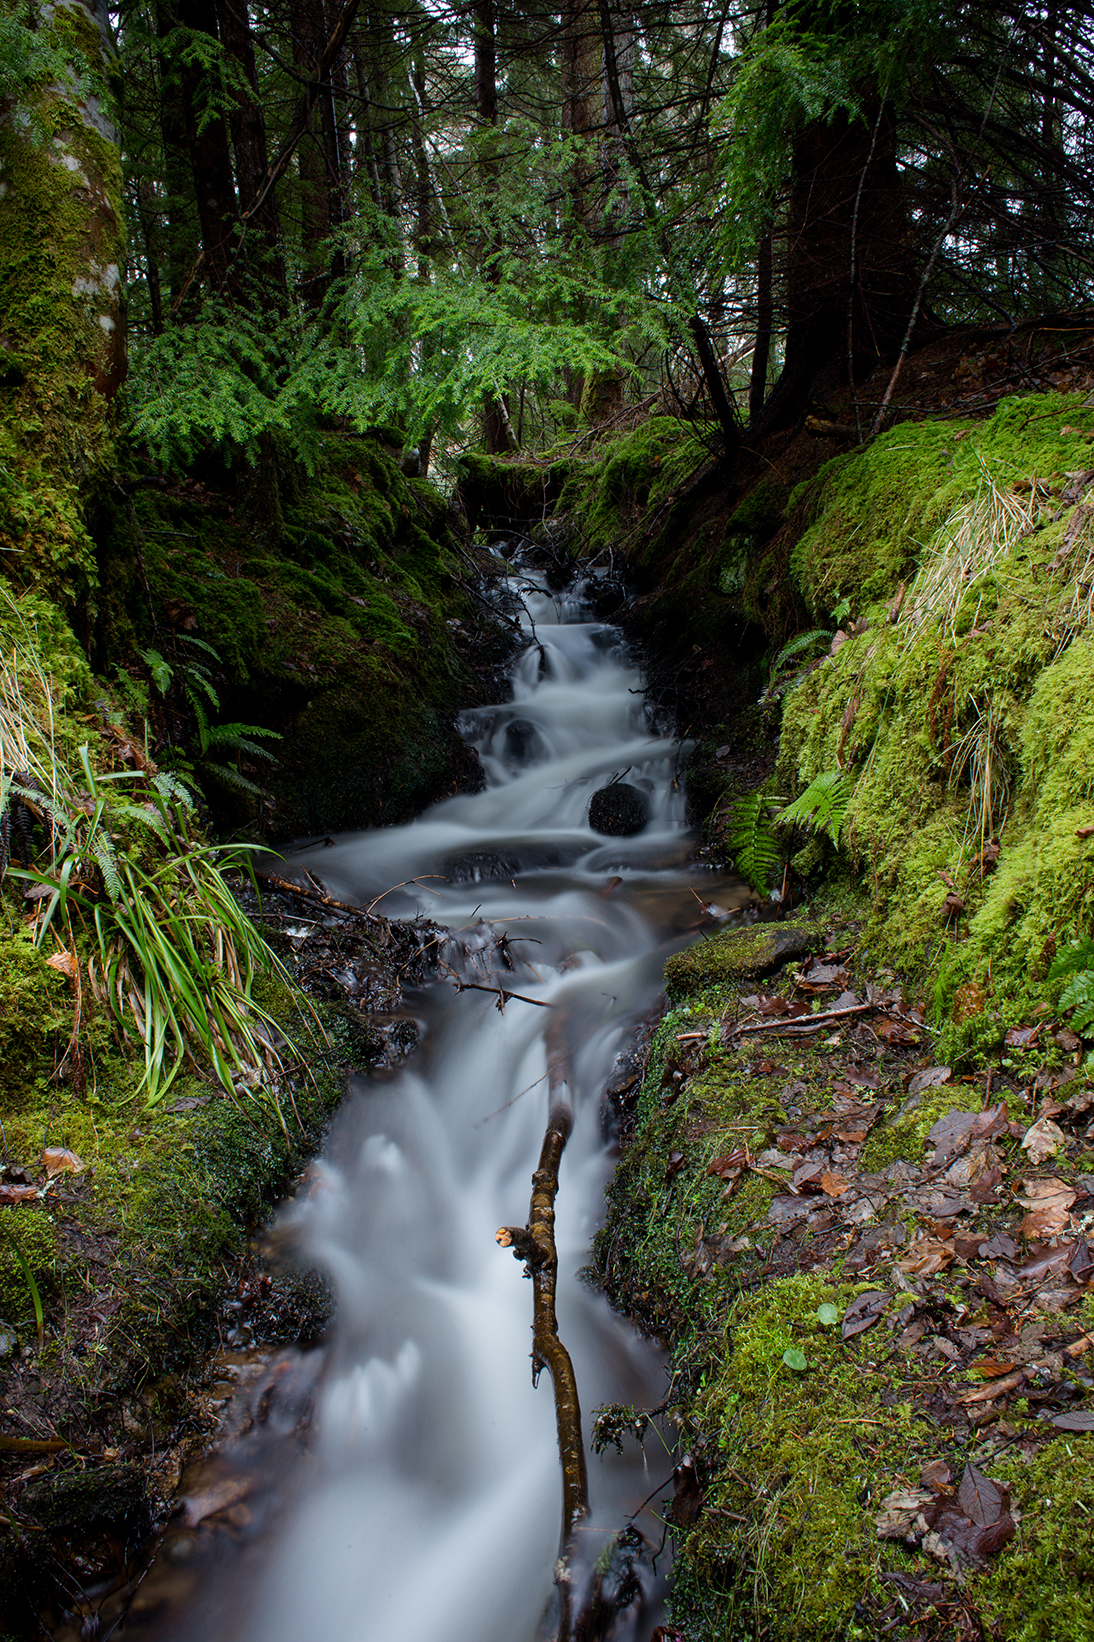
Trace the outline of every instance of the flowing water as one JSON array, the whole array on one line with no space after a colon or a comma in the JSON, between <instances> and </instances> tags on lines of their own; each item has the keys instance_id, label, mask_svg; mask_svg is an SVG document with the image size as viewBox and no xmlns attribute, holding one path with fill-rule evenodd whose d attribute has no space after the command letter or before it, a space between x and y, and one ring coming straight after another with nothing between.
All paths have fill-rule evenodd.
<instances>
[{"instance_id":1,"label":"flowing water","mask_svg":"<svg viewBox=\"0 0 1094 1642\"><path fill-rule=\"evenodd\" d=\"M518 1263L494 1242L498 1226L524 1224L547 1113L547 1022L564 1022L574 1127L561 1167L558 1203L559 1331L574 1360L585 1418L602 1401L655 1407L666 1390L658 1357L579 1279L613 1159L602 1121L602 1092L618 1056L658 992L665 955L704 920L748 899L743 885L688 866L679 745L651 728L638 676L613 628L586 620L579 598L561 602L524 580L522 621L531 641L515 665L510 703L468 714L463 727L487 774L485 791L446 800L409 826L351 835L290 857L291 869L310 868L335 896L404 917L424 914L454 931L443 952L448 975L414 1001L425 1029L422 1050L393 1078L355 1083L307 1194L286 1213L299 1256L331 1277L338 1319L314 1386L298 1361L289 1374L316 1396L316 1416L307 1454L290 1462L296 1404L285 1394L263 1440L282 1444L287 1468L256 1535L252 1495L246 1548L208 1576L201 1598L162 1632L199 1642L297 1642L306 1635L366 1642L532 1642L550 1598L561 1523L561 1489L550 1373L531 1385L531 1290ZM623 1457L590 1458L594 1548L607 1543L648 1495L663 1496L674 1460L657 1432ZM646 794L650 820L634 837L602 838L588 826L590 795L616 777ZM642 1642L656 1623L656 1590L647 1575L643 1594L618 1621L613 1637ZM233 1460L238 1471L254 1463L243 1444ZM513 993L499 1011L497 987Z\"/></svg>"}]
</instances>

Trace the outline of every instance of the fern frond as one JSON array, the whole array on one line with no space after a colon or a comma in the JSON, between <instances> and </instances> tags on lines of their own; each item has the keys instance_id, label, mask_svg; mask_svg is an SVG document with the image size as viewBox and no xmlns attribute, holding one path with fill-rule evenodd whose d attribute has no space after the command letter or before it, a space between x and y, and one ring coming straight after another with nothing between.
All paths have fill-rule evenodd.
<instances>
[{"instance_id":1,"label":"fern frond","mask_svg":"<svg viewBox=\"0 0 1094 1642\"><path fill-rule=\"evenodd\" d=\"M786 644L774 659L771 665L771 673L773 678L786 663L795 656L800 654L817 644L830 642L833 636L830 630L817 629L797 636Z\"/></svg>"},{"instance_id":2,"label":"fern frond","mask_svg":"<svg viewBox=\"0 0 1094 1642\"><path fill-rule=\"evenodd\" d=\"M113 846L107 836L99 831L92 840L91 846L92 852L101 869L105 888L111 901L117 902L123 887Z\"/></svg>"},{"instance_id":3,"label":"fern frond","mask_svg":"<svg viewBox=\"0 0 1094 1642\"><path fill-rule=\"evenodd\" d=\"M1078 940L1071 942L1068 947L1055 957L1048 972L1047 981L1053 982L1083 971L1094 970L1094 937L1084 936Z\"/></svg>"},{"instance_id":4,"label":"fern frond","mask_svg":"<svg viewBox=\"0 0 1094 1642\"><path fill-rule=\"evenodd\" d=\"M766 892L781 863L781 852L768 815L769 800L761 791L738 800L731 807L727 814L726 843L733 857L737 872L758 892Z\"/></svg>"},{"instance_id":5,"label":"fern frond","mask_svg":"<svg viewBox=\"0 0 1094 1642\"><path fill-rule=\"evenodd\" d=\"M799 797L783 808L776 817L775 825L779 827L790 826L801 827L815 834L824 833L838 847L840 834L854 789L854 783L847 780L845 771L838 769L819 773Z\"/></svg>"}]
</instances>

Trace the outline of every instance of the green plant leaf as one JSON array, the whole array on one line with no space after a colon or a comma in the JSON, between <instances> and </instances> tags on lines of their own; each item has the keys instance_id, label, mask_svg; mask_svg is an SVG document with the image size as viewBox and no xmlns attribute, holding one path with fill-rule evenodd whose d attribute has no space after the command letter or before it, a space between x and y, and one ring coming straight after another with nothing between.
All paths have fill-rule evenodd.
<instances>
[{"instance_id":1,"label":"green plant leaf","mask_svg":"<svg viewBox=\"0 0 1094 1642\"><path fill-rule=\"evenodd\" d=\"M816 1315L823 1326L828 1327L838 1326L841 1319L840 1311L834 1304L827 1302L821 1304L817 1309Z\"/></svg>"},{"instance_id":2,"label":"green plant leaf","mask_svg":"<svg viewBox=\"0 0 1094 1642\"><path fill-rule=\"evenodd\" d=\"M782 809L776 818L775 824L779 827L799 827L813 834L826 834L838 848L841 830L854 789L854 784L841 769L819 773L800 796Z\"/></svg>"},{"instance_id":3,"label":"green plant leaf","mask_svg":"<svg viewBox=\"0 0 1094 1642\"><path fill-rule=\"evenodd\" d=\"M762 791L739 799L728 811L726 831L726 844L733 857L736 870L758 892L765 894L781 863L782 857L780 846L772 827L769 815L770 801Z\"/></svg>"},{"instance_id":4,"label":"green plant leaf","mask_svg":"<svg viewBox=\"0 0 1094 1642\"><path fill-rule=\"evenodd\" d=\"M805 1354L798 1348L788 1348L782 1355L782 1360L785 1365L796 1372L803 1372L807 1370L809 1365Z\"/></svg>"}]
</instances>

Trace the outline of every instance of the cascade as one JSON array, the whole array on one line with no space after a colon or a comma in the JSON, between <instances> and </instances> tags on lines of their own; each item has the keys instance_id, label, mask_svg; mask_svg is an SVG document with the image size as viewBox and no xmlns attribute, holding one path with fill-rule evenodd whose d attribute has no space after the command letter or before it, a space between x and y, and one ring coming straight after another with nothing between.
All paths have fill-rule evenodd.
<instances>
[{"instance_id":1,"label":"cascade","mask_svg":"<svg viewBox=\"0 0 1094 1642\"><path fill-rule=\"evenodd\" d=\"M351 835L291 855L290 870L310 869L336 898L447 926L439 981L410 1000L425 1030L418 1053L386 1079L356 1079L309 1186L285 1212L281 1236L330 1278L338 1305L330 1344L295 1364L260 1430L239 1441L230 1457L236 1474L262 1471L264 1504L250 1491L239 1545L204 1572L199 1596L178 1612L137 1622L138 1603L122 1632L197 1642L296 1642L304 1635L389 1642L533 1642L551 1600L563 1501L550 1374L531 1384L531 1293L520 1266L494 1242L497 1227L524 1224L547 1113L549 1021L564 1022L573 1130L562 1159L556 1223L559 1333L574 1362L585 1422L603 1401L652 1408L665 1393L659 1358L580 1278L613 1157L601 1110L604 1084L659 990L664 957L703 921L750 898L741 882L689 866L679 743L657 731L617 629L592 620L579 592L557 599L528 571L509 567L529 641L514 665L510 701L467 713L462 728L486 772L483 792L446 799L410 825ZM664 1436L651 1427L644 1446L589 1457L592 1524L582 1538L595 1558L650 1495L664 1497L674 1464ZM607 838L588 826L591 795L616 780L645 797L643 830ZM658 1585L647 1570L611 1634L619 1642L644 1642L657 1622ZM315 1413L306 1453L294 1438L302 1406L314 1397ZM647 1515L638 1528L655 1539L661 1525Z\"/></svg>"}]
</instances>

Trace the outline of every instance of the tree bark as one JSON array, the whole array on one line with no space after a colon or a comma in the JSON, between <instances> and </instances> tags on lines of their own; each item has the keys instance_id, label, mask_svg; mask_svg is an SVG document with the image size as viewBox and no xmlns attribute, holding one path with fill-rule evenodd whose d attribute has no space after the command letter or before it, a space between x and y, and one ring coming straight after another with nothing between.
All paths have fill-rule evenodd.
<instances>
[{"instance_id":1,"label":"tree bark","mask_svg":"<svg viewBox=\"0 0 1094 1642\"><path fill-rule=\"evenodd\" d=\"M10 480L0 504L0 567L22 585L39 585L69 605L95 585L95 555L81 518L84 497L109 466L115 432L111 405L127 371L122 277L125 261L121 167L111 90L114 56L107 11L94 0L39 6L39 34L45 43L67 52L79 41L72 82L32 85L19 109L0 97L0 241L4 248L4 276L0 284L0 375L7 403L0 435L0 461ZM28 511L18 503L30 491L34 506Z\"/></svg>"},{"instance_id":2,"label":"tree bark","mask_svg":"<svg viewBox=\"0 0 1094 1642\"><path fill-rule=\"evenodd\" d=\"M280 295L285 291L285 276L282 258L280 222L276 196L272 190L259 201L269 166L266 126L260 102L254 49L246 0L216 0L221 40L242 84L235 84L230 91L236 108L230 119L240 211L247 216L259 239L259 256L248 256L248 260Z\"/></svg>"},{"instance_id":3,"label":"tree bark","mask_svg":"<svg viewBox=\"0 0 1094 1642\"><path fill-rule=\"evenodd\" d=\"M238 213L227 125L219 114L210 115L210 107L220 88L199 64L184 64L180 75L186 133L201 229L204 270L212 289L222 292L227 285ZM219 41L215 0L176 0L178 25Z\"/></svg>"},{"instance_id":4,"label":"tree bark","mask_svg":"<svg viewBox=\"0 0 1094 1642\"><path fill-rule=\"evenodd\" d=\"M491 285L501 282L498 262L501 246L494 210L498 187L498 165L492 147L498 117L496 44L494 0L474 0L474 80L480 143L479 169L484 196L485 239L483 261L483 276ZM489 454L508 453L517 448L503 391L484 393L483 410L483 446Z\"/></svg>"}]
</instances>

